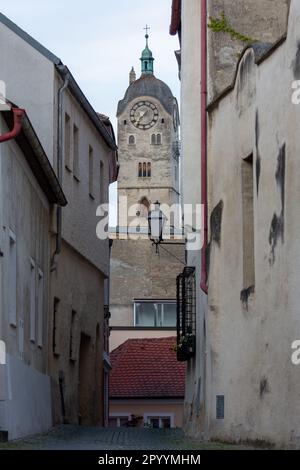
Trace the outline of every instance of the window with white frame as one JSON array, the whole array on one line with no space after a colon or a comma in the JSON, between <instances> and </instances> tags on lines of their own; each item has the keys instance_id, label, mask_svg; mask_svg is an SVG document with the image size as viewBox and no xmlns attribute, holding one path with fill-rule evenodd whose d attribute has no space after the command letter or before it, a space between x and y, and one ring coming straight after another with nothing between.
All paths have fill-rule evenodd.
<instances>
[{"instance_id":1,"label":"window with white frame","mask_svg":"<svg viewBox=\"0 0 300 470\"><path fill-rule=\"evenodd\" d=\"M41 347L43 346L43 333L44 311L44 277L43 273L39 268L38 273L38 284L37 288L38 294L37 304L38 312L38 333L37 338L38 342L38 346Z\"/></svg>"},{"instance_id":2,"label":"window with white frame","mask_svg":"<svg viewBox=\"0 0 300 470\"><path fill-rule=\"evenodd\" d=\"M144 417L144 424L153 428L162 429L173 428L174 426L174 414L164 413L155 413L151 414L145 414Z\"/></svg>"},{"instance_id":3,"label":"window with white frame","mask_svg":"<svg viewBox=\"0 0 300 470\"><path fill-rule=\"evenodd\" d=\"M9 265L8 269L9 275L8 285L9 295L9 324L14 327L18 326L17 325L17 256L16 249L17 251L16 242L16 236L10 229L9 234L9 248L8 261Z\"/></svg>"},{"instance_id":4,"label":"window with white frame","mask_svg":"<svg viewBox=\"0 0 300 470\"><path fill-rule=\"evenodd\" d=\"M36 339L36 266L34 261L31 257L30 262L30 341L35 343Z\"/></svg>"},{"instance_id":5,"label":"window with white frame","mask_svg":"<svg viewBox=\"0 0 300 470\"><path fill-rule=\"evenodd\" d=\"M131 414L123 413L111 413L109 416L109 427L126 427L131 418Z\"/></svg>"},{"instance_id":6,"label":"window with white frame","mask_svg":"<svg viewBox=\"0 0 300 470\"><path fill-rule=\"evenodd\" d=\"M134 325L138 327L168 327L172 328L176 327L176 301L142 300L134 300Z\"/></svg>"}]
</instances>

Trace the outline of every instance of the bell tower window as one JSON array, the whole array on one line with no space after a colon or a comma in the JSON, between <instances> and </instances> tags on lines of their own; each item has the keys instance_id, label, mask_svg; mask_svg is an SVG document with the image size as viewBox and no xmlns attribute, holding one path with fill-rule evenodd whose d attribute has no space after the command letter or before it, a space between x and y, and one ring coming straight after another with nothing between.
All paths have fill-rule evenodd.
<instances>
[{"instance_id":1,"label":"bell tower window","mask_svg":"<svg viewBox=\"0 0 300 470\"><path fill-rule=\"evenodd\" d=\"M139 162L138 165L138 177L141 178L151 178L151 162Z\"/></svg>"},{"instance_id":2,"label":"bell tower window","mask_svg":"<svg viewBox=\"0 0 300 470\"><path fill-rule=\"evenodd\" d=\"M131 145L135 145L136 141L135 142L135 137L134 135L130 135L129 138L128 142L130 146Z\"/></svg>"}]
</instances>

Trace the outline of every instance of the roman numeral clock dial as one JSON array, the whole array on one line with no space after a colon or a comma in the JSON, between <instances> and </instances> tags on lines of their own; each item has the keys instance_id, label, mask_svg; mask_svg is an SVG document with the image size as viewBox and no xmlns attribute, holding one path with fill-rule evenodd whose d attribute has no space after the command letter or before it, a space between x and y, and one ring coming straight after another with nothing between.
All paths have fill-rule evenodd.
<instances>
[{"instance_id":1,"label":"roman numeral clock dial","mask_svg":"<svg viewBox=\"0 0 300 470\"><path fill-rule=\"evenodd\" d=\"M154 104L149 101L140 101L133 106L130 113L130 118L133 125L138 129L145 130L149 129L155 125L158 121L159 113L157 108Z\"/></svg>"}]
</instances>

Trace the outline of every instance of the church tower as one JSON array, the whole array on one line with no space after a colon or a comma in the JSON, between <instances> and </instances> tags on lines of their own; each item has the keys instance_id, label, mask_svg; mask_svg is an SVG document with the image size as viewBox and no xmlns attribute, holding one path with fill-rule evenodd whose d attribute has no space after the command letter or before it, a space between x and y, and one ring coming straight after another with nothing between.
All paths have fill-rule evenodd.
<instances>
[{"instance_id":1,"label":"church tower","mask_svg":"<svg viewBox=\"0 0 300 470\"><path fill-rule=\"evenodd\" d=\"M184 253L184 244L169 246L166 250L162 245L158 256L148 237L147 218L150 204L159 201L163 205L171 206L179 202L179 118L177 102L169 87L154 75L154 58L149 46L148 28L147 27L146 44L141 56L141 76L137 79L133 67L129 75L129 84L124 97L119 103L117 112L118 124L118 141L120 170L118 180L118 197L126 196L128 207L134 206L132 216L142 228L143 236L138 239L126 238L128 227L119 217L119 231L113 237L111 256L110 295L111 329L110 344L112 349L130 337L176 336L176 277L182 270L185 258ZM171 216L167 225L173 226Z\"/></svg>"},{"instance_id":2,"label":"church tower","mask_svg":"<svg viewBox=\"0 0 300 470\"><path fill-rule=\"evenodd\" d=\"M141 76L136 81L134 69L130 73L129 86L123 99L119 102L117 114L118 122L118 139L120 170L118 182L118 190L119 196L128 196L128 205L138 204L142 201L154 202L158 200L163 204L171 205L179 202L179 119L178 104L169 87L162 81L154 76L154 58L148 44L149 38L147 26L146 45L141 55Z\"/></svg>"}]
</instances>

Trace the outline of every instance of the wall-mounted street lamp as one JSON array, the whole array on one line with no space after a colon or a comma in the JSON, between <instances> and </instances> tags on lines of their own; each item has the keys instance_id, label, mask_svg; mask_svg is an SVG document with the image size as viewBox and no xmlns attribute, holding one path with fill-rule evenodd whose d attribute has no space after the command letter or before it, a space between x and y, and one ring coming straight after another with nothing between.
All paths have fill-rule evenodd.
<instances>
[{"instance_id":1,"label":"wall-mounted street lamp","mask_svg":"<svg viewBox=\"0 0 300 470\"><path fill-rule=\"evenodd\" d=\"M168 242L163 240L163 232L164 228L167 218L163 213L160 208L160 202L156 201L154 205L155 209L148 214L148 219L149 233L150 239L155 246L157 255L159 252L159 245L183 245L186 243L178 242Z\"/></svg>"}]
</instances>

